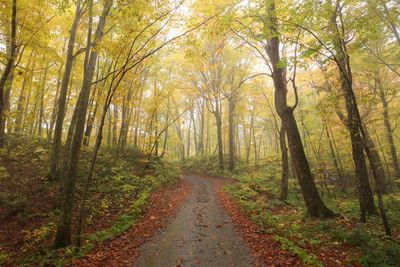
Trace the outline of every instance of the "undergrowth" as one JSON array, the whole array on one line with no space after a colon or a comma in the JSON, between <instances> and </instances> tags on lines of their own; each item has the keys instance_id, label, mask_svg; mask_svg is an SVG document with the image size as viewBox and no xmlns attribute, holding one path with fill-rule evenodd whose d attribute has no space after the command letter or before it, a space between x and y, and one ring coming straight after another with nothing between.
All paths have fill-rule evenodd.
<instances>
[{"instance_id":1,"label":"undergrowth","mask_svg":"<svg viewBox=\"0 0 400 267\"><path fill-rule=\"evenodd\" d=\"M88 197L83 236L83 247L79 252L72 246L58 250L52 250L51 245L55 233L59 211L53 204L58 191L58 186L56 182L50 182L46 179L49 156L49 148L47 142L41 139L27 139L23 137L16 137L12 140L9 136L8 146L0 150L0 178L1 182L0 191L0 218L3 222L3 227L14 227L15 236L21 238L18 244L24 244L19 246L14 243L2 242L0 249L0 265L17 264L23 266L27 265L44 266L59 266L77 257L81 257L90 250L98 243L103 242L121 234L136 222L142 213L144 206L152 191L162 186L175 183L180 175L180 168L178 164L157 158L148 160L138 148L129 147L122 153L117 154L115 150L110 148L104 148L100 151ZM84 178L87 173L91 155L91 149L83 149L80 162L75 205L76 211L83 191Z\"/></svg>"}]
</instances>

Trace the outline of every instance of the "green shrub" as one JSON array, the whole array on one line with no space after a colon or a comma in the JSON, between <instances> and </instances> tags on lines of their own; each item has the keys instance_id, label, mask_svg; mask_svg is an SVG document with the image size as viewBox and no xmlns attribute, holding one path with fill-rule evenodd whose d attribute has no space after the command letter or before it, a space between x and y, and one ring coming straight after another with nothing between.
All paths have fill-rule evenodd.
<instances>
[{"instance_id":1,"label":"green shrub","mask_svg":"<svg viewBox=\"0 0 400 267\"><path fill-rule=\"evenodd\" d=\"M362 254L359 260L362 266L400 266L400 245L396 243L391 240L385 240L383 241L370 235L367 231L360 229L350 230L339 228L332 231L332 237L337 240L359 248L361 250Z\"/></svg>"},{"instance_id":2,"label":"green shrub","mask_svg":"<svg viewBox=\"0 0 400 267\"><path fill-rule=\"evenodd\" d=\"M306 267L307 266L311 266L322 267L324 266L317 258L314 254L310 254L305 250L286 238L281 236L275 236L274 240L280 243L282 248L295 254L302 260Z\"/></svg>"},{"instance_id":3,"label":"green shrub","mask_svg":"<svg viewBox=\"0 0 400 267\"><path fill-rule=\"evenodd\" d=\"M122 215L114 222L112 226L106 229L97 232L88 237L89 240L95 242L102 242L110 239L115 236L124 232L132 225L133 225L137 218L142 213L143 207L147 200L149 196L149 190L147 190L142 192L139 196L132 204L128 211Z\"/></svg>"},{"instance_id":4,"label":"green shrub","mask_svg":"<svg viewBox=\"0 0 400 267\"><path fill-rule=\"evenodd\" d=\"M10 216L15 215L25 210L28 204L28 200L24 197L20 195L16 194L0 192L0 207L6 211L5 216Z\"/></svg>"},{"instance_id":5,"label":"green shrub","mask_svg":"<svg viewBox=\"0 0 400 267\"><path fill-rule=\"evenodd\" d=\"M0 181L4 179L6 179L10 178L10 175L7 170L4 166L0 166Z\"/></svg>"},{"instance_id":6,"label":"green shrub","mask_svg":"<svg viewBox=\"0 0 400 267\"><path fill-rule=\"evenodd\" d=\"M6 266L6 265L8 262L10 258L10 255L6 253L2 252L0 252L0 265L5 266Z\"/></svg>"}]
</instances>

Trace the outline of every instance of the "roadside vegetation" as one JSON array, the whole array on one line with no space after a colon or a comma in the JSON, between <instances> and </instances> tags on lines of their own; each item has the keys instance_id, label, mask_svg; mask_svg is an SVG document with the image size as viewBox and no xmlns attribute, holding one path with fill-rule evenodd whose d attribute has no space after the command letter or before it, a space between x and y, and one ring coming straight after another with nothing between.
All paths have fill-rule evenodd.
<instances>
[{"instance_id":1,"label":"roadside vegetation","mask_svg":"<svg viewBox=\"0 0 400 267\"><path fill-rule=\"evenodd\" d=\"M0 205L1 231L0 265L59 265L81 256L88 252L98 243L114 238L132 226L143 211L143 207L152 191L161 187L175 183L180 176L180 169L176 164L160 159L148 160L137 148L127 148L125 153L117 155L114 149L105 147L100 151L92 186L88 194L84 228L82 239L82 248L78 253L73 246L53 251L52 244L60 211L55 203L59 189L57 183L52 183L45 179L49 160L48 145L45 139L28 139L22 136L8 136L6 146L1 149L1 162ZM87 173L89 162L90 149L83 152L77 184L77 196L78 201L83 197L84 178ZM73 212L76 223L79 206ZM76 229L75 223L72 229Z\"/></svg>"},{"instance_id":2,"label":"roadside vegetation","mask_svg":"<svg viewBox=\"0 0 400 267\"><path fill-rule=\"evenodd\" d=\"M307 215L303 205L299 186L293 176L289 179L289 192L287 200L280 200L281 186L281 172L279 156L266 158L258 167L239 162L237 169L233 172L219 170L214 157L195 157L188 159L184 167L188 171L210 176L233 177L237 182L225 186L224 191L238 203L249 218L258 224L262 232L273 235L275 240L280 243L282 248L296 254L308 266L323 266L328 263L328 266L341 265L336 260L340 254L347 264L366 266L398 266L400 262L400 244L398 244L400 219L400 190L396 189L388 192L384 195L389 220L393 226L393 237L386 237L379 216L371 216L365 224L358 221L359 211L354 185L350 185L350 189L343 191L338 183L326 184L320 176L316 178L316 183L324 201L338 215L334 218L321 220L312 218Z\"/></svg>"}]
</instances>

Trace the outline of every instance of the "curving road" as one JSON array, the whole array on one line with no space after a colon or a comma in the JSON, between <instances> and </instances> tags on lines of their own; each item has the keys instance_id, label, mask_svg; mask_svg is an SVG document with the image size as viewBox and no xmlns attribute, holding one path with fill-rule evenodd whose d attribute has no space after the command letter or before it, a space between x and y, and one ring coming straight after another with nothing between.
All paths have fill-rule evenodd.
<instances>
[{"instance_id":1,"label":"curving road","mask_svg":"<svg viewBox=\"0 0 400 267\"><path fill-rule=\"evenodd\" d=\"M144 267L161 266L216 266L220 267L231 266L253 266L253 259L247 250L242 239L234 231L231 219L221 208L216 195L213 189L213 179L209 178L203 178L193 175L185 175L184 178L192 183L193 187L192 194L184 204L175 218L171 221L167 227L140 248L142 254L133 265L136 266Z\"/></svg>"}]
</instances>

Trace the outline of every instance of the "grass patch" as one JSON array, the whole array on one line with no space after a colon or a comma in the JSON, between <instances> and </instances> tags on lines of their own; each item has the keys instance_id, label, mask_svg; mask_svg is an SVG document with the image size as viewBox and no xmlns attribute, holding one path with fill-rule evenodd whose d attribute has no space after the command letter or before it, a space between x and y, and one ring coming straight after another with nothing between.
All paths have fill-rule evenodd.
<instances>
[{"instance_id":1,"label":"grass patch","mask_svg":"<svg viewBox=\"0 0 400 267\"><path fill-rule=\"evenodd\" d=\"M109 240L121 234L131 227L135 222L139 218L143 211L143 207L150 195L150 190L146 190L141 192L137 199L133 203L130 208L128 212L119 217L113 224L110 228L104 229L92 234L88 238L88 240L94 243L97 243Z\"/></svg>"}]
</instances>

